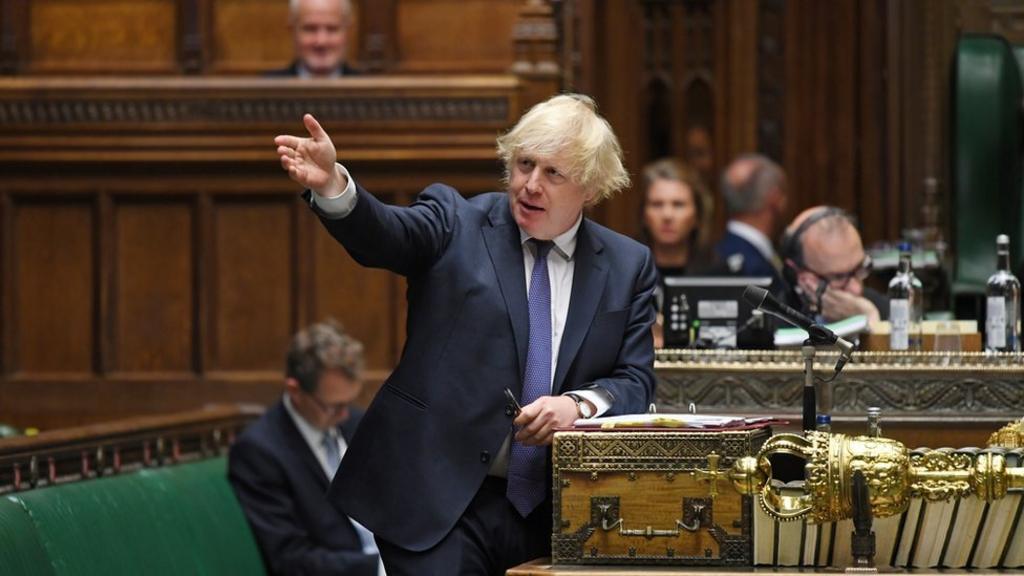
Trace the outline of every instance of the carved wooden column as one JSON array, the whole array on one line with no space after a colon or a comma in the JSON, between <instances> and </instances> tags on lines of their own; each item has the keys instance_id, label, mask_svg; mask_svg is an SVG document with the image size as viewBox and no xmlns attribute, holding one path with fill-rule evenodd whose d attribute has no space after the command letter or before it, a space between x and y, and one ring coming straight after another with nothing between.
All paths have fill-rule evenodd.
<instances>
[{"instance_id":1,"label":"carved wooden column","mask_svg":"<svg viewBox=\"0 0 1024 576\"><path fill-rule=\"evenodd\" d=\"M205 60L204 56L203 25L200 7L200 0L183 0L178 5L180 24L180 49L179 59L182 72L186 74L199 74L203 72Z\"/></svg>"},{"instance_id":2,"label":"carved wooden column","mask_svg":"<svg viewBox=\"0 0 1024 576\"><path fill-rule=\"evenodd\" d=\"M523 80L523 103L526 108L540 102L559 91L561 84L561 70L559 62L558 32L553 7L548 0L528 0L520 10L513 34L513 40L515 48L515 60L510 70Z\"/></svg>"},{"instance_id":3,"label":"carved wooden column","mask_svg":"<svg viewBox=\"0 0 1024 576\"><path fill-rule=\"evenodd\" d=\"M366 72L388 72L393 70L396 61L397 47L396 23L397 5L397 0L365 0L359 3L360 11L360 25L363 30L360 64Z\"/></svg>"},{"instance_id":4,"label":"carved wooden column","mask_svg":"<svg viewBox=\"0 0 1024 576\"><path fill-rule=\"evenodd\" d=\"M0 74L16 74L19 70L24 56L25 36L27 36L27 2L23 0L0 0Z\"/></svg>"}]
</instances>

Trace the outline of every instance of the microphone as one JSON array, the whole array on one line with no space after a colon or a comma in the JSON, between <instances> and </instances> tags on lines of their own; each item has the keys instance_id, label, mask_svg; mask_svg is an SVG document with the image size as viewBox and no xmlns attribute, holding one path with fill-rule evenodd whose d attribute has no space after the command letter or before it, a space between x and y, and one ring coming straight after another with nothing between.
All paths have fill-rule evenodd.
<instances>
[{"instance_id":1,"label":"microphone","mask_svg":"<svg viewBox=\"0 0 1024 576\"><path fill-rule=\"evenodd\" d=\"M837 336L834 332L818 323L806 315L780 302L765 289L750 284L744 291L743 297L749 304L762 311L773 315L787 322L808 332L811 342L821 344L834 344L840 349L842 356L849 359L853 350L853 343Z\"/></svg>"}]
</instances>

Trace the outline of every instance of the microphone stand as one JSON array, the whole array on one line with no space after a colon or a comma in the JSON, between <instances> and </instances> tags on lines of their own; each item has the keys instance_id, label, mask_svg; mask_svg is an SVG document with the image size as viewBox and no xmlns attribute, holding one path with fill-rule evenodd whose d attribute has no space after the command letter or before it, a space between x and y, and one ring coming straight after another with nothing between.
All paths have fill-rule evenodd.
<instances>
[{"instance_id":1,"label":"microphone stand","mask_svg":"<svg viewBox=\"0 0 1024 576\"><path fill-rule=\"evenodd\" d=\"M830 414L832 406L832 397L831 382L839 373L845 365L848 359L842 349L832 379L820 381L822 393L818 394L813 365L816 353L817 346L830 346L832 343L820 336L814 328L821 326L815 323L809 332L809 336L803 343L801 351L804 362L804 378L802 424L805 431L818 429L818 414L827 415L826 422L830 423ZM819 401L821 405L819 411Z\"/></svg>"},{"instance_id":2,"label":"microphone stand","mask_svg":"<svg viewBox=\"0 0 1024 576\"><path fill-rule=\"evenodd\" d=\"M803 414L802 412L803 430L815 430L816 426L817 406L815 385L813 371L813 366L816 350L810 338L804 341L801 350L804 361Z\"/></svg>"}]
</instances>

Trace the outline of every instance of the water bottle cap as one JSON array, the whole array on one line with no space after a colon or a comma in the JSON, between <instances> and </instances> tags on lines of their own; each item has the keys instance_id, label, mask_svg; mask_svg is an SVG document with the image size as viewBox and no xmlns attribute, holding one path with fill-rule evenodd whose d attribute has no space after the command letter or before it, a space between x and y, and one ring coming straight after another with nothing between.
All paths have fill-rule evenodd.
<instances>
[{"instance_id":1,"label":"water bottle cap","mask_svg":"<svg viewBox=\"0 0 1024 576\"><path fill-rule=\"evenodd\" d=\"M999 234L996 239L997 244L1009 245L1009 239L1007 235L1005 234Z\"/></svg>"},{"instance_id":2,"label":"water bottle cap","mask_svg":"<svg viewBox=\"0 0 1024 576\"><path fill-rule=\"evenodd\" d=\"M910 252L911 250L911 245L908 241L903 241L899 243L898 248L900 252Z\"/></svg>"},{"instance_id":3,"label":"water bottle cap","mask_svg":"<svg viewBox=\"0 0 1024 576\"><path fill-rule=\"evenodd\" d=\"M825 424L830 424L831 418L829 414L817 414L816 418L816 422L818 425Z\"/></svg>"}]
</instances>

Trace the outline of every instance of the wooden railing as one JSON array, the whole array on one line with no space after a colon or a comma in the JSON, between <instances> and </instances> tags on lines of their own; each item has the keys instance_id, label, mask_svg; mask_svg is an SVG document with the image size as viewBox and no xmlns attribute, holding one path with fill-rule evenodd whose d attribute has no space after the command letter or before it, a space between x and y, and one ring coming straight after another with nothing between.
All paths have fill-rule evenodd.
<instances>
[{"instance_id":1,"label":"wooden railing","mask_svg":"<svg viewBox=\"0 0 1024 576\"><path fill-rule=\"evenodd\" d=\"M161 416L138 417L119 421L44 432L34 436L17 437L0 440L0 494L121 473L126 471L211 457L224 453L241 430L262 412L262 408L248 406L214 406L205 409Z\"/></svg>"}]
</instances>

